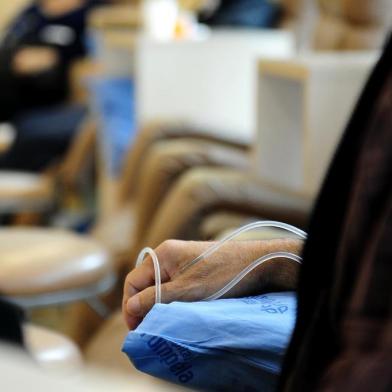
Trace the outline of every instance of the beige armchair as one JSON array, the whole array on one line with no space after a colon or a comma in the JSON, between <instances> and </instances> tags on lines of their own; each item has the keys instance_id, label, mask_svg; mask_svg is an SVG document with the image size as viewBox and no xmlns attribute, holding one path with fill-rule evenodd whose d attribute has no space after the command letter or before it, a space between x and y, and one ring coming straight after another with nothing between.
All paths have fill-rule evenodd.
<instances>
[{"instance_id":1,"label":"beige armchair","mask_svg":"<svg viewBox=\"0 0 392 392\"><path fill-rule=\"evenodd\" d=\"M277 188L270 186L254 176L248 175L243 171L224 168L198 168L189 171L180 179L170 191L166 199L154 217L142 245L155 247L167 238L194 239L201 239L200 226L204 218L217 211L226 210L271 220L281 220L300 227L305 227L313 201L299 194L283 192Z\"/></svg>"},{"instance_id":2,"label":"beige armchair","mask_svg":"<svg viewBox=\"0 0 392 392\"><path fill-rule=\"evenodd\" d=\"M2 261L0 269L0 292L10 300L25 309L29 310L39 307L64 304L77 301L85 301L102 316L106 316L106 308L99 300L99 296L109 291L114 285L116 280L110 257L106 250L94 240L62 230L22 228L0 229L0 246L2 257Z\"/></svg>"},{"instance_id":3,"label":"beige armchair","mask_svg":"<svg viewBox=\"0 0 392 392\"><path fill-rule=\"evenodd\" d=\"M206 141L188 138L184 139L179 138L173 141L164 141L154 144L150 149L143 163L140 173L140 177L139 188L136 195L136 203L137 207L134 233L136 244L144 237L145 231L151 229L151 223L152 219L160 208L171 188L183 173L195 167L223 167L246 170L249 166L249 158L245 152L235 147L230 146L226 146L221 143L206 142Z\"/></svg>"},{"instance_id":4,"label":"beige armchair","mask_svg":"<svg viewBox=\"0 0 392 392\"><path fill-rule=\"evenodd\" d=\"M185 131L189 137L181 137L184 133L184 127L180 124L172 124L167 126L163 124L155 124L147 127L141 131L128 155L120 180L119 191L119 200L114 212L108 217L101 219L91 234L107 247L121 266L123 262L128 264L131 251L139 246L145 232L151 223L152 218L174 183L183 173L192 168L204 166L217 167L222 166L246 170L250 164L247 146L200 135L196 129L188 127Z\"/></svg>"},{"instance_id":5,"label":"beige armchair","mask_svg":"<svg viewBox=\"0 0 392 392\"><path fill-rule=\"evenodd\" d=\"M2 256L0 272L0 291L12 301L32 313L38 308L65 305L77 302L85 302L100 316L108 315L108 309L99 298L115 286L116 274L112 266L111 257L106 248L94 239L58 229L48 229L18 226L20 227L4 227L0 229L0 249ZM95 133L94 124L87 122L81 130L62 165L56 171L56 183L61 184L62 194L72 192L80 173L88 161L94 145ZM22 211L44 212L48 206L43 203L46 199L52 206L54 198L54 177L48 178L44 175L33 175L31 180L27 174L22 175L34 185L34 177L42 180L52 192L44 199L30 192L21 192L23 186L19 186L18 191L11 194L11 187L7 187L7 197L13 209L7 208L7 212L13 211L18 214ZM0 204L5 206L5 194L0 200ZM15 181L14 172L9 176Z\"/></svg>"},{"instance_id":6,"label":"beige armchair","mask_svg":"<svg viewBox=\"0 0 392 392\"><path fill-rule=\"evenodd\" d=\"M145 125L140 131L126 158L121 179L119 195L120 203L125 202L135 196L139 183L141 177L141 173L140 169L146 155L149 154L149 149L157 142L175 140L179 138L183 140L189 136L190 140L216 143L221 143L222 147L235 148L240 152L246 153L249 147L248 143L239 141L234 142L229 138L225 139L224 135L217 135L213 132L208 132L202 131L197 127L191 126L181 122L174 122L166 123L162 121L158 121Z\"/></svg>"},{"instance_id":7,"label":"beige armchair","mask_svg":"<svg viewBox=\"0 0 392 392\"><path fill-rule=\"evenodd\" d=\"M378 0L319 0L318 2L320 13L319 19L315 30L313 43L316 48L320 50L364 50L372 48L380 48L384 42L386 34L390 29L392 21L392 7L390 1Z\"/></svg>"}]
</instances>

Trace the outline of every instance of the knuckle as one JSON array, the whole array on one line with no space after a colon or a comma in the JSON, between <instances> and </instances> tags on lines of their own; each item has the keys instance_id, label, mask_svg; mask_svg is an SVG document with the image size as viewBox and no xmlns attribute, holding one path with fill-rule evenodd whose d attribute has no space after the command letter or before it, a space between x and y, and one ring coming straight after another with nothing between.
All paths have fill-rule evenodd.
<instances>
[{"instance_id":1,"label":"knuckle","mask_svg":"<svg viewBox=\"0 0 392 392\"><path fill-rule=\"evenodd\" d=\"M169 240L165 240L157 249L157 252L163 257L169 257L177 253L181 246L182 241L171 239L167 239Z\"/></svg>"},{"instance_id":2,"label":"knuckle","mask_svg":"<svg viewBox=\"0 0 392 392\"><path fill-rule=\"evenodd\" d=\"M164 268L170 277L174 276L180 263L182 262L185 257L186 260L187 247L186 242L179 240L170 239L163 242L157 250L157 254L161 263L162 268Z\"/></svg>"},{"instance_id":3,"label":"knuckle","mask_svg":"<svg viewBox=\"0 0 392 392\"><path fill-rule=\"evenodd\" d=\"M176 247L178 242L180 241L172 239L168 239L166 240L162 243L163 248L166 249L171 249Z\"/></svg>"}]
</instances>

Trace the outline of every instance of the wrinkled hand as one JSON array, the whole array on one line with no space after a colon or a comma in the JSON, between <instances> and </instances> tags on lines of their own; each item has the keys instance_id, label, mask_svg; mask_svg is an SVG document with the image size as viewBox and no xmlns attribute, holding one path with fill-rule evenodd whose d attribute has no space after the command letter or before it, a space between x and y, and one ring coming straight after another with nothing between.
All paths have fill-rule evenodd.
<instances>
[{"instance_id":1,"label":"wrinkled hand","mask_svg":"<svg viewBox=\"0 0 392 392\"><path fill-rule=\"evenodd\" d=\"M35 74L46 71L52 68L57 65L59 60L57 52L54 49L46 47L25 47L27 48L20 49L15 55L13 59L13 69L15 73L22 75L30 75Z\"/></svg>"},{"instance_id":2,"label":"wrinkled hand","mask_svg":"<svg viewBox=\"0 0 392 392\"><path fill-rule=\"evenodd\" d=\"M224 286L253 261L260 257L273 252L284 251L300 254L303 242L289 239L283 240L253 241L235 241L228 243L211 256L182 271L184 266L212 245L212 242L191 242L172 240L166 241L155 249L160 263L162 286L162 303L168 303L178 301L188 302L201 300L213 294ZM155 293L154 270L151 258L148 256L141 265L130 272L125 280L122 306L124 319L129 329L135 329L154 305L155 299ZM226 297L241 297L256 294L264 291L277 289L282 290L295 289L299 267L297 263L283 259L269 261L261 265L244 278L240 283L227 293Z\"/></svg>"}]
</instances>

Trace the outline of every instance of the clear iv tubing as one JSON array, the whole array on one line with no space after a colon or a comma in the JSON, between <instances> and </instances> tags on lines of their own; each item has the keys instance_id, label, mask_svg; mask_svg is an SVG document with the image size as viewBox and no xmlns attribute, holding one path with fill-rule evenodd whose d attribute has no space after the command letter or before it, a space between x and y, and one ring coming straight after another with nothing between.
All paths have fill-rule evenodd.
<instances>
[{"instance_id":1,"label":"clear iv tubing","mask_svg":"<svg viewBox=\"0 0 392 392\"><path fill-rule=\"evenodd\" d=\"M256 260L242 271L237 276L221 289L214 294L202 300L207 301L216 300L220 298L224 295L234 287L247 275L256 268L262 264L270 260L277 258L284 258L289 259L301 264L302 258L292 253L284 252L277 252L265 255Z\"/></svg>"},{"instance_id":2,"label":"clear iv tubing","mask_svg":"<svg viewBox=\"0 0 392 392\"><path fill-rule=\"evenodd\" d=\"M136 267L140 265L143 261L147 253L151 256L153 262L155 277L155 303L161 303L161 275L159 261L155 251L151 248L149 247L145 247L139 254L136 263Z\"/></svg>"},{"instance_id":3,"label":"clear iv tubing","mask_svg":"<svg viewBox=\"0 0 392 392\"><path fill-rule=\"evenodd\" d=\"M185 265L179 272L182 272L193 265L211 255L227 242L243 233L257 228L270 227L279 228L290 232L302 239L306 239L307 235L305 232L291 225L275 221L257 221L244 226L234 231L209 248L200 255ZM301 264L301 258L293 253L281 252L276 252L264 256L256 260L247 267L225 286L214 294L204 299L204 301L213 300L220 298L236 285L248 274L260 265L269 260L276 258L286 258ZM161 276L159 262L158 258L155 252L152 248L147 247L141 251L137 259L136 266L139 266L143 261L147 253L151 256L153 262L155 277L155 303L161 303Z\"/></svg>"},{"instance_id":4,"label":"clear iv tubing","mask_svg":"<svg viewBox=\"0 0 392 392\"><path fill-rule=\"evenodd\" d=\"M274 221L256 221L258 222L253 222L237 229L225 237L205 251L201 255L197 257L193 260L182 267L181 271L183 271L191 266L195 264L203 259L208 257L214 253L222 246L227 242L238 236L243 233L257 228L261 228L270 227L283 229L296 235L302 239L306 239L307 235L304 231L294 226L280 222Z\"/></svg>"}]
</instances>

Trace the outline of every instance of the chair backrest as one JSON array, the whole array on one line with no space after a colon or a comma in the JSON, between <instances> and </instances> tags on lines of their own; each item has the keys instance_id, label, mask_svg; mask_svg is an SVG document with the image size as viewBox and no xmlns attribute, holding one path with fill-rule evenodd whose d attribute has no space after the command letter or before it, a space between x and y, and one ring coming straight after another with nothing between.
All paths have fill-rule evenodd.
<instances>
[{"instance_id":1,"label":"chair backrest","mask_svg":"<svg viewBox=\"0 0 392 392\"><path fill-rule=\"evenodd\" d=\"M392 26L392 2L389 0L318 0L319 16L314 34L313 45L316 50L359 50L380 49L385 39L385 35Z\"/></svg>"},{"instance_id":2,"label":"chair backrest","mask_svg":"<svg viewBox=\"0 0 392 392\"><path fill-rule=\"evenodd\" d=\"M384 42L386 33L392 26L392 2L388 0L280 0L283 7L283 15L280 27L292 30L296 35L299 48L314 50L331 50L335 51L348 50L362 50L379 49Z\"/></svg>"},{"instance_id":3,"label":"chair backrest","mask_svg":"<svg viewBox=\"0 0 392 392\"><path fill-rule=\"evenodd\" d=\"M283 10L283 14L281 22L281 24L283 27L291 24L297 21L301 14L303 10L304 0L280 0Z\"/></svg>"}]
</instances>

